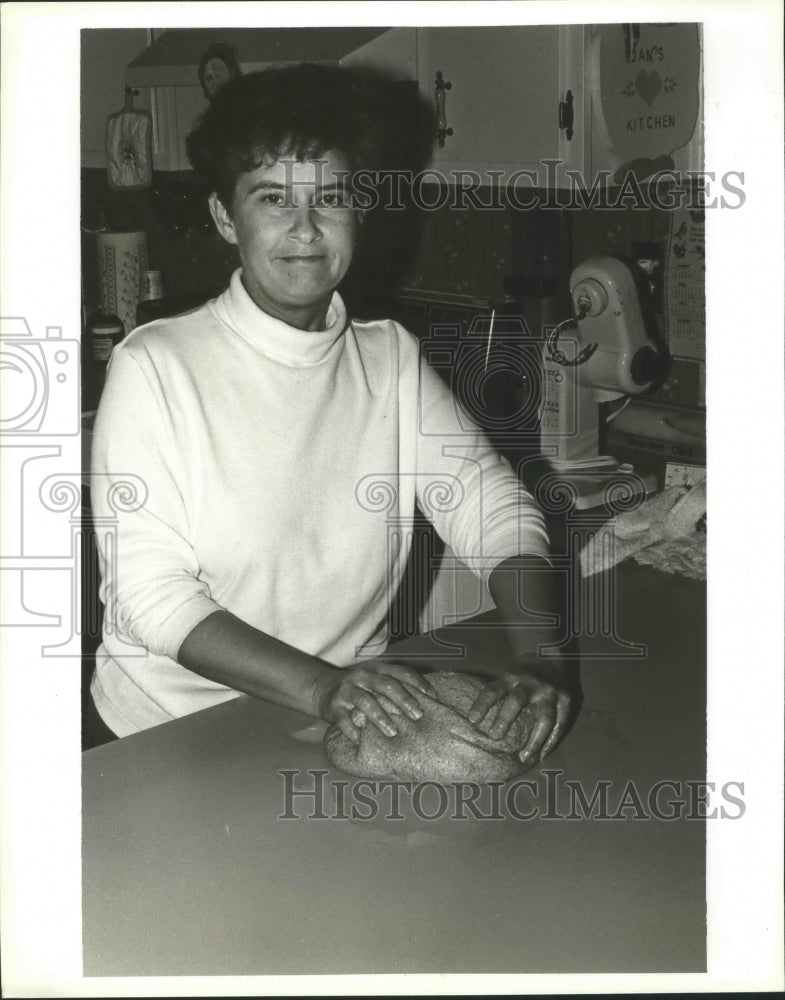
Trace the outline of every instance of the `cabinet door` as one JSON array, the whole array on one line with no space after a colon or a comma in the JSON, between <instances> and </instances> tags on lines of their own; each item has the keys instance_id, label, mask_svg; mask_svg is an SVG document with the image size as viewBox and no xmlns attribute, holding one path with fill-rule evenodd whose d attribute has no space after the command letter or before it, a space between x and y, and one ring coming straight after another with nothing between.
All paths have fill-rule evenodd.
<instances>
[{"instance_id":1,"label":"cabinet door","mask_svg":"<svg viewBox=\"0 0 785 1000\"><path fill-rule=\"evenodd\" d=\"M443 147L435 141L432 165L436 170L475 169L481 173L494 168L511 172L518 169L537 169L545 176L541 161L566 156L566 137L559 127L559 102L563 97L567 79L563 71L565 29L557 25L421 28L418 38L418 74L421 93L435 107L436 76L439 71L449 88L444 93L444 117L453 134L445 136Z\"/></svg>"}]
</instances>

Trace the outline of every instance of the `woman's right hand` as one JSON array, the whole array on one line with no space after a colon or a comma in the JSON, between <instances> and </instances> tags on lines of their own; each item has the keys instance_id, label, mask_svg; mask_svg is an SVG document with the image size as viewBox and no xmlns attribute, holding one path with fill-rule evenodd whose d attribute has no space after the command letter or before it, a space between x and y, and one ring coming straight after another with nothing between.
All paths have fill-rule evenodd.
<instances>
[{"instance_id":1,"label":"woman's right hand","mask_svg":"<svg viewBox=\"0 0 785 1000\"><path fill-rule=\"evenodd\" d=\"M319 714L323 719L336 725L353 743L359 744L362 727L369 721L387 738L395 737L398 731L393 717L404 713L415 722L422 717L422 710L416 698L405 685L432 697L436 695L430 684L412 668L394 662L371 660L352 667L336 671L336 676L331 677L319 700Z\"/></svg>"}]
</instances>

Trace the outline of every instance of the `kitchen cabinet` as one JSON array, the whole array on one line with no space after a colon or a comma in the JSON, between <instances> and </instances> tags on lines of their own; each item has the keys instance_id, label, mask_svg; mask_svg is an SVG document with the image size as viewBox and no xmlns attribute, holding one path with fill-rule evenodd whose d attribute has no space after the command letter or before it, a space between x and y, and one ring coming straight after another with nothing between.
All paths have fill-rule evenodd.
<instances>
[{"instance_id":1,"label":"kitchen cabinet","mask_svg":"<svg viewBox=\"0 0 785 1000\"><path fill-rule=\"evenodd\" d=\"M331 60L349 67L378 71L399 80L418 80L423 99L433 105L435 73L440 69L451 88L447 93L448 126L454 131L441 148L435 143L432 165L442 171L454 169L542 169L541 159L561 157L578 166L583 163L584 117L579 113L570 139L565 128L559 128L559 103L569 90L575 102L581 99L583 72L583 27L537 26L427 28L397 27L378 34ZM142 91L142 106L150 106L153 116L154 167L159 170L186 170L189 166L185 152L185 138L195 118L207 105L197 80L193 54L187 64L161 66L137 57L126 70L126 82ZM246 58L238 45L240 65L245 72L276 62L255 57ZM227 33L214 32L216 40ZM252 52L254 42L246 42Z\"/></svg>"},{"instance_id":2,"label":"kitchen cabinet","mask_svg":"<svg viewBox=\"0 0 785 1000\"><path fill-rule=\"evenodd\" d=\"M500 171L503 180L522 170L534 172L538 182L528 178L521 182L528 187L566 187L572 183L566 171L578 171L588 187L602 170L614 175L621 166L637 159L671 155L676 171L699 170L702 166L702 89L700 85L700 25L547 25L426 28L418 30L418 79L421 96L432 105L438 120L430 168L459 183L458 171L476 171L487 184L493 181L488 171ZM606 115L614 102L603 101L618 80L620 93L614 95L616 116L627 114L627 130L616 121L615 140L610 136ZM621 40L625 26L643 43L630 53L625 66ZM659 144L644 124L648 121L661 128ZM679 126L669 142L667 126L675 120ZM608 72L608 62L616 58L615 77ZM561 160L559 168L545 166L547 161ZM647 38L658 44L645 46Z\"/></svg>"},{"instance_id":3,"label":"kitchen cabinet","mask_svg":"<svg viewBox=\"0 0 785 1000\"><path fill-rule=\"evenodd\" d=\"M296 30L292 29L202 29L163 32L154 28L151 34L159 43L160 55L151 47L137 55L126 69L126 81L142 93L143 106L149 106L153 116L153 157L155 170L178 171L191 169L186 152L186 138L196 119L208 103L198 80L199 56L213 40L225 42L235 48L242 73L252 72L274 64L301 61L329 62L383 73L395 80L414 80L416 76L416 28L382 29L347 29Z\"/></svg>"},{"instance_id":4,"label":"kitchen cabinet","mask_svg":"<svg viewBox=\"0 0 785 1000\"><path fill-rule=\"evenodd\" d=\"M538 171L538 185L528 181L528 186L547 186L543 160L557 158L578 169L584 162L586 116L583 110L584 50L584 26L530 25L526 26L459 27L424 28L418 31L418 78L421 95L437 110L442 101L444 135L434 144L431 168L442 173L472 170L484 175L484 183L490 183L487 170L499 170L508 176L519 170ZM566 112L571 99L574 119L571 129L559 111Z\"/></svg>"},{"instance_id":5,"label":"kitchen cabinet","mask_svg":"<svg viewBox=\"0 0 785 1000\"><path fill-rule=\"evenodd\" d=\"M282 29L236 30L240 65L244 73L277 62L311 59L378 71L400 80L416 80L421 97L433 110L442 135L435 135L429 168L463 185L458 172L475 171L484 183L493 182L492 170L509 179L517 171L533 172L519 181L519 188L570 186L566 170L578 171L588 187L601 169L613 173L638 155L628 141L622 154L610 142L599 85L603 25L509 25L372 29L332 29L338 33L325 40L314 29L293 48L288 39L279 40ZM126 68L125 81L141 91L137 106L150 108L153 115L154 167L159 170L188 170L184 138L207 103L197 79L198 52L206 40L196 31L181 31L192 51L166 65L153 64L145 50ZM672 154L677 171L702 168L702 91L697 86L697 122L691 138L673 150L663 143L662 154ZM655 66L630 66L630 87L640 75L644 89L630 95L630 110L644 96L648 107L656 96L646 89L654 78ZM630 29L653 32L684 31L684 26L630 25ZM208 31L211 40L222 39L228 32ZM653 154L641 135L642 156ZM560 161L561 166L548 168L545 161ZM149 36L171 35L153 30Z\"/></svg>"}]
</instances>

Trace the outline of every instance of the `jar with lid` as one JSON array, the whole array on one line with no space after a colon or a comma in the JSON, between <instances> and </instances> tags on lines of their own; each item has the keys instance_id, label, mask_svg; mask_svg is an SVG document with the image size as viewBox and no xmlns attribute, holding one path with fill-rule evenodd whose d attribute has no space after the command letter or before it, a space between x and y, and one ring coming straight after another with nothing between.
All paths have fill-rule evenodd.
<instances>
[{"instance_id":1,"label":"jar with lid","mask_svg":"<svg viewBox=\"0 0 785 1000\"><path fill-rule=\"evenodd\" d=\"M86 328L87 338L90 345L90 354L94 361L103 365L107 364L115 346L121 342L125 334L123 323L116 315L101 311L94 314L89 318Z\"/></svg>"}]
</instances>

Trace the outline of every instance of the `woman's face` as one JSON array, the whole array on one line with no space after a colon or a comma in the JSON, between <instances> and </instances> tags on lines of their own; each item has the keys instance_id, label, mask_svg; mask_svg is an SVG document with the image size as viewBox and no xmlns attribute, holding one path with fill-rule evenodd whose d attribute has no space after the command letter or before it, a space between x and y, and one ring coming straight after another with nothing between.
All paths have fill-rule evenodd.
<instances>
[{"instance_id":1,"label":"woman's face","mask_svg":"<svg viewBox=\"0 0 785 1000\"><path fill-rule=\"evenodd\" d=\"M283 159L241 175L238 179L230 213L213 194L209 203L218 229L227 242L238 245L245 288L258 306L269 314L301 329L321 329L334 291L347 272L352 259L357 223L355 212L348 206L346 196L349 174L346 158L340 153L328 152L320 160L301 162Z\"/></svg>"}]
</instances>

